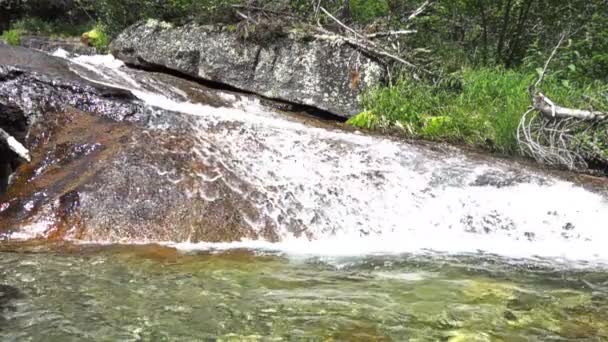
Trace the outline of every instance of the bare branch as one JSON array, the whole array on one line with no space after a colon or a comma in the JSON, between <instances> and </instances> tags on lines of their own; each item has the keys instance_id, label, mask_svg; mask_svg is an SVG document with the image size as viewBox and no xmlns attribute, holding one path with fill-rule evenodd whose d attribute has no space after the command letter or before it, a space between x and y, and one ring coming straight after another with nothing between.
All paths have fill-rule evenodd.
<instances>
[{"instance_id":1,"label":"bare branch","mask_svg":"<svg viewBox=\"0 0 608 342\"><path fill-rule=\"evenodd\" d=\"M323 34L314 36L319 39L325 40L336 41L342 41L346 42L367 52L375 55L389 58L394 60L410 68L423 70L428 73L431 73L424 69L418 67L412 63L407 61L400 57L387 52L375 46L371 46L355 39L333 33L322 28L317 29Z\"/></svg>"},{"instance_id":2,"label":"bare branch","mask_svg":"<svg viewBox=\"0 0 608 342\"><path fill-rule=\"evenodd\" d=\"M556 118L561 119L572 118L585 121L599 120L603 120L608 117L608 113L598 111L567 108L556 105L548 97L541 93L538 93L533 100L533 107L537 110L544 116L548 118Z\"/></svg>"},{"instance_id":3,"label":"bare branch","mask_svg":"<svg viewBox=\"0 0 608 342\"><path fill-rule=\"evenodd\" d=\"M407 35L413 34L417 33L417 30L397 30L398 31L377 32L379 33L370 34L366 35L366 38L371 39L382 37L390 36Z\"/></svg>"},{"instance_id":4,"label":"bare branch","mask_svg":"<svg viewBox=\"0 0 608 342\"><path fill-rule=\"evenodd\" d=\"M425 10L432 2L431 0L427 0L418 8L407 18L406 22L412 21L415 18L424 12Z\"/></svg>"},{"instance_id":5,"label":"bare branch","mask_svg":"<svg viewBox=\"0 0 608 342\"><path fill-rule=\"evenodd\" d=\"M565 33L562 33L561 37L558 43L553 50L549 57L545 63L543 70L539 76L538 80L537 81L534 86L534 88L538 88L542 83L544 77L547 71L548 67L550 63L554 57L557 51L560 47L565 39L566 35Z\"/></svg>"},{"instance_id":6,"label":"bare branch","mask_svg":"<svg viewBox=\"0 0 608 342\"><path fill-rule=\"evenodd\" d=\"M343 23L338 19L335 17L324 8L320 6L320 10L330 18L337 23L342 27L348 31L352 33L357 37L375 46L375 43L374 43L370 41L363 35Z\"/></svg>"},{"instance_id":7,"label":"bare branch","mask_svg":"<svg viewBox=\"0 0 608 342\"><path fill-rule=\"evenodd\" d=\"M351 38L346 36L333 33L325 29L319 24L318 30L323 34L318 36L316 38L336 41L337 40L344 41L369 53L379 56L391 59L413 69L418 69L430 74L430 71L418 67L412 63L398 56L387 51L370 40L364 35L343 23L324 8L320 6L320 10L339 25L355 36L355 38Z\"/></svg>"}]
</instances>

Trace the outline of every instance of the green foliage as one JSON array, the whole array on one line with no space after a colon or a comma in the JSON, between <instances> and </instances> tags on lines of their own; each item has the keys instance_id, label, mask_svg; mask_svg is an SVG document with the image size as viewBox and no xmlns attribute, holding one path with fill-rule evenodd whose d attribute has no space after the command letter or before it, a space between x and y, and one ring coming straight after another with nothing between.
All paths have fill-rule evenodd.
<instances>
[{"instance_id":1,"label":"green foliage","mask_svg":"<svg viewBox=\"0 0 608 342\"><path fill-rule=\"evenodd\" d=\"M448 80L436 86L406 78L399 81L392 87L379 88L371 92L363 101L367 111L349 121L354 126L366 128L378 128L377 123L385 120L391 127L399 127L408 135L413 137L462 143L488 149L502 154L512 154L517 152L516 130L522 115L531 104L527 89L533 83L538 75L501 68L481 68L479 69L466 69L454 75ZM588 108L593 102L596 109L608 108L608 87L601 83L579 85L562 83L559 77L549 76L544 83L544 92L557 103L575 108Z\"/></svg>"},{"instance_id":2,"label":"green foliage","mask_svg":"<svg viewBox=\"0 0 608 342\"><path fill-rule=\"evenodd\" d=\"M4 31L1 37L7 44L11 45L16 46L21 44L21 31L13 29L12 30Z\"/></svg>"},{"instance_id":3,"label":"green foliage","mask_svg":"<svg viewBox=\"0 0 608 342\"><path fill-rule=\"evenodd\" d=\"M90 45L96 48L99 53L106 53L108 50L110 42L110 38L105 32L101 24L97 24L91 31L85 32L82 36L83 39L87 40Z\"/></svg>"},{"instance_id":4,"label":"green foliage","mask_svg":"<svg viewBox=\"0 0 608 342\"><path fill-rule=\"evenodd\" d=\"M388 15L390 10L388 0L350 0L350 11L353 18L357 21L363 23L367 23L372 21L378 18L384 17Z\"/></svg>"},{"instance_id":5,"label":"green foliage","mask_svg":"<svg viewBox=\"0 0 608 342\"><path fill-rule=\"evenodd\" d=\"M41 35L61 37L72 37L79 36L91 23L73 24L62 20L46 21L37 17L26 17L14 22L11 26L12 29L21 31L22 33Z\"/></svg>"},{"instance_id":6,"label":"green foliage","mask_svg":"<svg viewBox=\"0 0 608 342\"><path fill-rule=\"evenodd\" d=\"M379 124L378 117L370 111L365 111L351 118L347 122L348 124L355 127L367 129L373 129L378 128Z\"/></svg>"},{"instance_id":7,"label":"green foliage","mask_svg":"<svg viewBox=\"0 0 608 342\"><path fill-rule=\"evenodd\" d=\"M233 13L231 9L231 5L241 2L237 0L171 0L167 1L147 0L102 0L94 1L90 0L90 7L92 12L96 13L97 17L106 29L106 33L113 37L119 33L125 28L140 20L150 18L166 21L181 22L192 20L202 23L219 22L227 22L229 18Z\"/></svg>"}]
</instances>

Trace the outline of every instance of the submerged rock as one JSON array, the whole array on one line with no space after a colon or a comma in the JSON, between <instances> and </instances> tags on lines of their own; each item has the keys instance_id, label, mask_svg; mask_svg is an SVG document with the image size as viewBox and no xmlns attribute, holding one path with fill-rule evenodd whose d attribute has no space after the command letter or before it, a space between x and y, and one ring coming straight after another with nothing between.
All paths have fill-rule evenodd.
<instances>
[{"instance_id":1,"label":"submerged rock","mask_svg":"<svg viewBox=\"0 0 608 342\"><path fill-rule=\"evenodd\" d=\"M243 39L227 28L191 24L179 27L148 20L130 27L113 42L111 48L114 55L131 65L148 68L165 68L194 77L223 84L270 98L314 107L346 118L358 114L361 110L358 99L364 90L380 82L384 77L385 70L378 62L346 44L340 45L310 36L302 36L293 32L275 34L271 38L257 39Z\"/></svg>"}]
</instances>

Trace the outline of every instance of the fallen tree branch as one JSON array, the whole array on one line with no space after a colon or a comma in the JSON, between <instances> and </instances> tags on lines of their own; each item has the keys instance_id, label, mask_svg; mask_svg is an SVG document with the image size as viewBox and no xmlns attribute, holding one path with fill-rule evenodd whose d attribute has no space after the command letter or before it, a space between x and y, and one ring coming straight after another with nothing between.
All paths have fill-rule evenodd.
<instances>
[{"instance_id":1,"label":"fallen tree branch","mask_svg":"<svg viewBox=\"0 0 608 342\"><path fill-rule=\"evenodd\" d=\"M396 55L389 52L369 39L364 35L343 23L324 8L320 6L320 10L339 25L349 32L353 33L355 38L352 38L328 31L319 24L317 29L324 35L317 36L317 38L335 41L338 40L344 41L370 54L391 59L408 67L408 68L420 70L428 74L431 74L431 72L412 63Z\"/></svg>"},{"instance_id":2,"label":"fallen tree branch","mask_svg":"<svg viewBox=\"0 0 608 342\"><path fill-rule=\"evenodd\" d=\"M348 31L352 33L357 37L369 43L373 46L375 47L376 44L370 41L362 34L351 28L343 23L338 19L335 17L324 8L320 6L320 10L330 18L342 27Z\"/></svg>"},{"instance_id":3,"label":"fallen tree branch","mask_svg":"<svg viewBox=\"0 0 608 342\"><path fill-rule=\"evenodd\" d=\"M382 37L392 36L405 35L413 34L417 33L417 30L398 30L396 31L392 31L380 32L372 34L368 34L367 33L366 38L371 39Z\"/></svg>"},{"instance_id":4,"label":"fallen tree branch","mask_svg":"<svg viewBox=\"0 0 608 342\"><path fill-rule=\"evenodd\" d=\"M517 130L516 137L522 153L531 157L542 163L557 166L564 166L571 170L586 169L589 161L593 160L608 164L608 160L595 140L596 136L592 132L598 127L607 125L605 121L608 117L608 113L594 110L575 109L560 106L555 103L538 89L542 84L551 62L566 38L566 33L563 33L544 65L535 84L528 88L532 103L528 111L521 117Z\"/></svg>"},{"instance_id":5,"label":"fallen tree branch","mask_svg":"<svg viewBox=\"0 0 608 342\"><path fill-rule=\"evenodd\" d=\"M317 29L323 34L314 36L319 39L333 41L343 41L373 55L385 57L392 59L412 69L418 69L428 73L430 73L430 71L419 67L412 63L407 61L400 57L394 55L374 46L370 46L360 41L344 36L333 33L320 27Z\"/></svg>"},{"instance_id":6,"label":"fallen tree branch","mask_svg":"<svg viewBox=\"0 0 608 342\"><path fill-rule=\"evenodd\" d=\"M567 108L554 104L548 97L541 93L539 93L533 97L533 108L542 114L546 118L555 118L559 119L572 118L585 121L600 120L604 120L608 117L608 113L598 111Z\"/></svg>"},{"instance_id":7,"label":"fallen tree branch","mask_svg":"<svg viewBox=\"0 0 608 342\"><path fill-rule=\"evenodd\" d=\"M14 152L20 157L28 162L31 162L31 158L30 155L29 150L25 147L16 139L0 127L0 140L5 141L10 149Z\"/></svg>"}]
</instances>

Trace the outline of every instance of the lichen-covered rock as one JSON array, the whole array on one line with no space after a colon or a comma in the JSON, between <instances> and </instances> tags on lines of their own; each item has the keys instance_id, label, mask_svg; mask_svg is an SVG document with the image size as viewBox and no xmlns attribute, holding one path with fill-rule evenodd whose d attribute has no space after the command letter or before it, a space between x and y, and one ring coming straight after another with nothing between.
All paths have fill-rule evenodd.
<instances>
[{"instance_id":1,"label":"lichen-covered rock","mask_svg":"<svg viewBox=\"0 0 608 342\"><path fill-rule=\"evenodd\" d=\"M242 39L233 30L216 26L200 26L193 24L177 27L155 21L148 21L131 26L113 42L111 48L114 55L129 64L144 67L162 67L199 78L224 84L243 90L259 94L266 97L314 107L344 117L350 117L361 111L359 103L360 96L365 89L383 80L385 71L381 64L346 44L338 45L326 40L295 33L278 34L266 39Z\"/></svg>"}]
</instances>

